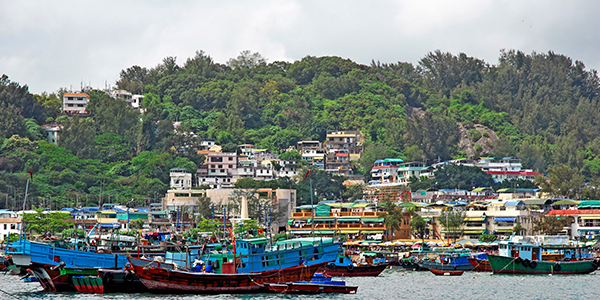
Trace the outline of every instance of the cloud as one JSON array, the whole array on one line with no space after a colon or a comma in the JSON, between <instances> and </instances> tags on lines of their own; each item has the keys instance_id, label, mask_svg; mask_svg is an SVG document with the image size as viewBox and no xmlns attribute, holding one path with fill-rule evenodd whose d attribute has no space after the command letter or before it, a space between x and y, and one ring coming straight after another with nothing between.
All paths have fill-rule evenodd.
<instances>
[{"instance_id":1,"label":"cloud","mask_svg":"<svg viewBox=\"0 0 600 300\"><path fill-rule=\"evenodd\" d=\"M244 50L259 52L270 61L282 60L293 61L308 56L338 56L368 65L372 60L384 62L407 61L415 64L426 54L437 49L454 53L462 52L495 64L501 49L517 49L527 53L552 51L583 61L588 68L600 69L598 19L595 15L599 10L600 1L447 1L437 0L415 1L242 1L173 1L12 1L0 0L0 73L6 74L14 81L28 85L33 93L52 92L62 87L78 89L82 83L103 89L105 82L113 86L121 70L135 65L151 68L160 63L165 56L176 56L180 66L198 50L203 50L218 62L224 63Z\"/></svg>"}]
</instances>

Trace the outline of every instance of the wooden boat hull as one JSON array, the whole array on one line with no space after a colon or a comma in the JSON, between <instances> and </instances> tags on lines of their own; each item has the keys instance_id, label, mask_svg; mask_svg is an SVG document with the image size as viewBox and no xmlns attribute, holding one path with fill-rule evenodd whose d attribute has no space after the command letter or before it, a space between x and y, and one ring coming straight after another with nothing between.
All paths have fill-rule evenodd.
<instances>
[{"instance_id":1,"label":"wooden boat hull","mask_svg":"<svg viewBox=\"0 0 600 300\"><path fill-rule=\"evenodd\" d=\"M438 262L432 261L424 260L419 263L420 267L428 269L432 269L450 271L469 271L473 270L473 266L467 261L467 263L463 264L443 264Z\"/></svg>"},{"instance_id":2,"label":"wooden boat hull","mask_svg":"<svg viewBox=\"0 0 600 300\"><path fill-rule=\"evenodd\" d=\"M45 291L52 292L72 292L77 291L69 275L61 275L59 268L53 269L52 266L36 263L32 263L28 270L29 274L36 277L38 281Z\"/></svg>"},{"instance_id":3,"label":"wooden boat hull","mask_svg":"<svg viewBox=\"0 0 600 300\"><path fill-rule=\"evenodd\" d=\"M333 293L341 293L348 294L357 292L358 286L332 285L327 284L305 283L283 283L279 284L265 284L268 289L273 292L293 294L310 294Z\"/></svg>"},{"instance_id":4,"label":"wooden boat hull","mask_svg":"<svg viewBox=\"0 0 600 300\"><path fill-rule=\"evenodd\" d=\"M203 273L198 273L174 270L171 264L160 263L147 260L129 257L135 272L143 283L151 293L187 293L208 294L231 293L256 293L268 291L264 283L271 283L301 281L309 281L318 268L325 264L325 262L308 266L303 265L277 270L266 271L257 273L225 274Z\"/></svg>"},{"instance_id":5,"label":"wooden boat hull","mask_svg":"<svg viewBox=\"0 0 600 300\"><path fill-rule=\"evenodd\" d=\"M88 276L73 276L72 280L75 287L78 292L87 293L97 293L99 294L104 293L104 286L100 277Z\"/></svg>"},{"instance_id":6,"label":"wooden boat hull","mask_svg":"<svg viewBox=\"0 0 600 300\"><path fill-rule=\"evenodd\" d=\"M326 276L343 277L373 276L377 276L387 268L389 264L387 263L380 264L374 265L361 265L349 267L350 266L341 266L329 263L319 270Z\"/></svg>"},{"instance_id":7,"label":"wooden boat hull","mask_svg":"<svg viewBox=\"0 0 600 300\"><path fill-rule=\"evenodd\" d=\"M587 260L563 262L539 261L535 261L531 262L527 260L517 259L510 257L506 257L494 255L488 255L488 259L494 274L531 274L535 275L552 274L568 275L579 274L589 274L597 269L597 262L593 260Z\"/></svg>"},{"instance_id":8,"label":"wooden boat hull","mask_svg":"<svg viewBox=\"0 0 600 300\"><path fill-rule=\"evenodd\" d=\"M408 259L403 259L399 260L399 265L403 268L407 270L420 271L427 271L427 269L425 268L423 268L418 264L416 259L410 259L406 258Z\"/></svg>"},{"instance_id":9,"label":"wooden boat hull","mask_svg":"<svg viewBox=\"0 0 600 300\"><path fill-rule=\"evenodd\" d=\"M473 267L473 271L482 272L492 272L492 269L488 260L473 258L468 258L469 261Z\"/></svg>"},{"instance_id":10,"label":"wooden boat hull","mask_svg":"<svg viewBox=\"0 0 600 300\"><path fill-rule=\"evenodd\" d=\"M462 270L443 270L433 269L429 269L432 273L438 276L461 276L466 271Z\"/></svg>"},{"instance_id":11,"label":"wooden boat hull","mask_svg":"<svg viewBox=\"0 0 600 300\"><path fill-rule=\"evenodd\" d=\"M148 292L148 290L138 277L133 271L127 270L99 269L98 272L98 277L102 279L102 282L104 286L104 293L141 293Z\"/></svg>"}]
</instances>

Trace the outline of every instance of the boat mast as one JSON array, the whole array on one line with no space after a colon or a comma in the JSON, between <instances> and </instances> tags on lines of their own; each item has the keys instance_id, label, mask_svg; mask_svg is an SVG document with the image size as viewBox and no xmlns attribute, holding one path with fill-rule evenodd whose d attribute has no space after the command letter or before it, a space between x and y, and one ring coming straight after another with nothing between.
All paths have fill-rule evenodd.
<instances>
[{"instance_id":1,"label":"boat mast","mask_svg":"<svg viewBox=\"0 0 600 300\"><path fill-rule=\"evenodd\" d=\"M32 180L32 176L33 176L31 171L28 171L29 175L30 175L27 179L23 205L23 213L21 223L20 233L20 237L21 239L25 239L26 237L26 233L24 230L24 224L25 210L27 197L28 191L28 186L30 181L30 177Z\"/></svg>"}]
</instances>

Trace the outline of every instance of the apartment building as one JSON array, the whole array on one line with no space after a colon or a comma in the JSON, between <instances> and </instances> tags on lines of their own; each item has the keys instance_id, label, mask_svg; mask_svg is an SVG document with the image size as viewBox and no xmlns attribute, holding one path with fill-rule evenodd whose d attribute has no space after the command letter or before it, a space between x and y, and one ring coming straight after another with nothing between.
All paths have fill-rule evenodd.
<instances>
[{"instance_id":1,"label":"apartment building","mask_svg":"<svg viewBox=\"0 0 600 300\"><path fill-rule=\"evenodd\" d=\"M84 93L65 93L63 96L63 112L69 114L85 114L87 106L90 100L88 94Z\"/></svg>"}]
</instances>

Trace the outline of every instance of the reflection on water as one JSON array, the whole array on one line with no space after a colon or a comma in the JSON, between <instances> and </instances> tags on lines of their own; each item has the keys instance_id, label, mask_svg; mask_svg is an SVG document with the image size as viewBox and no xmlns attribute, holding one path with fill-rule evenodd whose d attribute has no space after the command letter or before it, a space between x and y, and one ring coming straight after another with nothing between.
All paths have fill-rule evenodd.
<instances>
[{"instance_id":1,"label":"reflection on water","mask_svg":"<svg viewBox=\"0 0 600 300\"><path fill-rule=\"evenodd\" d=\"M75 299L79 300L88 299L92 300L103 299L163 299L167 300L212 299L339 299L487 299L600 299L600 272L587 275L559 276L531 276L493 275L489 273L466 272L463 276L435 276L429 272L406 271L401 269L388 269L378 277L366 277L344 278L349 285L359 285L358 294L322 295L311 296L303 295L281 295L277 294L257 295L165 295L143 294L94 294L64 293L56 294L43 292L39 283L23 283L19 276L9 275L0 275L0 299Z\"/></svg>"}]
</instances>

